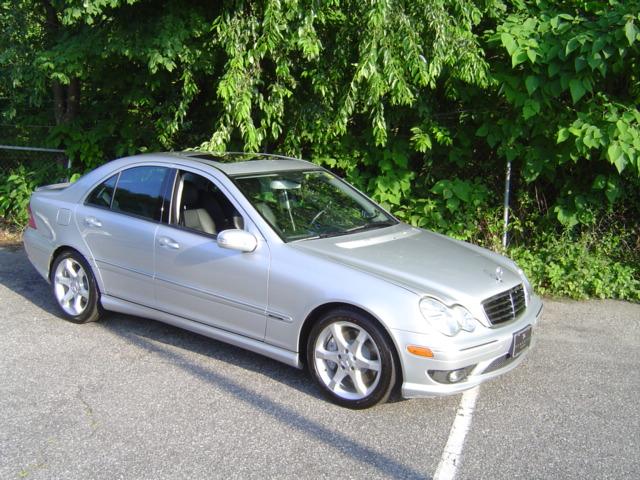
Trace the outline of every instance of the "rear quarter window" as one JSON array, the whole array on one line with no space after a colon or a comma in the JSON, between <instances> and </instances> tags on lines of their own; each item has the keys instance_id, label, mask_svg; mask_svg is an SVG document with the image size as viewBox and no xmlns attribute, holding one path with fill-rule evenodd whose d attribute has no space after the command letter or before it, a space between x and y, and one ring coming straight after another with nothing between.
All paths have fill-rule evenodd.
<instances>
[{"instance_id":1,"label":"rear quarter window","mask_svg":"<svg viewBox=\"0 0 640 480\"><path fill-rule=\"evenodd\" d=\"M90 205L107 208L110 208L118 176L118 174L115 174L94 189L87 198L86 203Z\"/></svg>"}]
</instances>

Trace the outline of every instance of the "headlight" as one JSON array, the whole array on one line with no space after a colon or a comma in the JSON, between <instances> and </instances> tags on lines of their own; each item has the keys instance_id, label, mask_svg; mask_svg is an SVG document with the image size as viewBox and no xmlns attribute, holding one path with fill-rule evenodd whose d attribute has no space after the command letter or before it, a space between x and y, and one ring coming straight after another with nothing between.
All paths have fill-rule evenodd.
<instances>
[{"instance_id":1,"label":"headlight","mask_svg":"<svg viewBox=\"0 0 640 480\"><path fill-rule=\"evenodd\" d=\"M520 276L523 281L525 293L525 297L526 303L528 306L530 302L530 297L533 292L533 289L526 275L522 269L516 266L517 272Z\"/></svg>"},{"instance_id":2,"label":"headlight","mask_svg":"<svg viewBox=\"0 0 640 480\"><path fill-rule=\"evenodd\" d=\"M457 305L452 307L448 307L441 302L432 298L427 297L420 300L420 310L423 315L435 329L447 336L455 336L461 329L470 332L475 330L475 319L468 310L461 306Z\"/></svg>"}]
</instances>

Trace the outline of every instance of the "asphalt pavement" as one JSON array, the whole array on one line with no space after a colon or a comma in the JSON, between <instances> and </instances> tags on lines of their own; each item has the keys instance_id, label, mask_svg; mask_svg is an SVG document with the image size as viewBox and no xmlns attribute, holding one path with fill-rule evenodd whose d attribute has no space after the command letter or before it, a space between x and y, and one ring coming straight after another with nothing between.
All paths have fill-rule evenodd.
<instances>
[{"instance_id":1,"label":"asphalt pavement","mask_svg":"<svg viewBox=\"0 0 640 480\"><path fill-rule=\"evenodd\" d=\"M327 403L305 373L255 354L150 320L115 314L96 324L77 325L61 320L47 284L29 264L23 250L0 249L0 479L92 479L261 478L432 478L439 464L462 396L414 400L399 400L364 411L352 411ZM509 374L481 386L462 453L457 462L456 478L472 479L531 478L640 478L640 305L611 301L572 302L546 300L543 318L535 333L536 344L524 363Z\"/></svg>"}]
</instances>

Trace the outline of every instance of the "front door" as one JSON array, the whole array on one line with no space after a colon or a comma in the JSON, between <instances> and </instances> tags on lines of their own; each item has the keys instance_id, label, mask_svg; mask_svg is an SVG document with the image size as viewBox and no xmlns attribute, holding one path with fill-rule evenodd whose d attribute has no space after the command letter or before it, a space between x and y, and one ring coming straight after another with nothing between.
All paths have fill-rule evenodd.
<instances>
[{"instance_id":1,"label":"front door","mask_svg":"<svg viewBox=\"0 0 640 480\"><path fill-rule=\"evenodd\" d=\"M157 308L182 317L263 341L265 335L268 271L270 258L268 246L255 229L214 182L200 174L183 170L178 172L173 199L173 206L169 222L159 226L155 239L156 270L155 277ZM217 233L230 228L244 228L257 235L259 240L257 249L249 254L218 247L216 240Z\"/></svg>"}]
</instances>

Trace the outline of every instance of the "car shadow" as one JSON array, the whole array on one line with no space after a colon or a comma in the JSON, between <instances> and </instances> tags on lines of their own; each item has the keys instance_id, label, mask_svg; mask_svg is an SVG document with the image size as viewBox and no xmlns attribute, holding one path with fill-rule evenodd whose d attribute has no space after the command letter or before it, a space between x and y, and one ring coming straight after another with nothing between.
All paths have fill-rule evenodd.
<instances>
[{"instance_id":1,"label":"car shadow","mask_svg":"<svg viewBox=\"0 0 640 480\"><path fill-rule=\"evenodd\" d=\"M316 398L322 398L321 392L308 378L306 372L244 349L195 333L153 320L116 313L107 313L106 317L98 324L103 328L116 335L143 349L156 353L154 349L147 349L148 345L164 344L170 351L182 350L194 353L218 361L225 362L246 370L261 374Z\"/></svg>"},{"instance_id":2,"label":"car shadow","mask_svg":"<svg viewBox=\"0 0 640 480\"><path fill-rule=\"evenodd\" d=\"M265 375L316 398L321 398L322 394L307 376L305 371L299 370L263 356L183 329L154 320L111 312L107 312L105 317L96 324L142 348L146 343L142 339L189 351L217 360L230 363L242 368ZM12 249L0 249L0 283L33 304L45 311L62 319L61 312L52 294L48 283L40 276L27 259L24 250Z\"/></svg>"},{"instance_id":3,"label":"car shadow","mask_svg":"<svg viewBox=\"0 0 640 480\"><path fill-rule=\"evenodd\" d=\"M48 284L37 272L28 260L24 249L13 247L0 247L0 283L29 302L46 311L59 316L58 308Z\"/></svg>"},{"instance_id":4,"label":"car shadow","mask_svg":"<svg viewBox=\"0 0 640 480\"><path fill-rule=\"evenodd\" d=\"M167 346L188 351L220 361L263 375L295 389L307 395L325 401L325 398L321 391L311 379L306 369L300 370L264 356L217 340L154 320L117 313L107 313L106 317L99 323L100 326L142 348L146 348L147 341L143 343L141 339L145 339L152 342L159 342ZM388 403L406 401L399 396L399 391L394 393Z\"/></svg>"},{"instance_id":5,"label":"car shadow","mask_svg":"<svg viewBox=\"0 0 640 480\"><path fill-rule=\"evenodd\" d=\"M204 356L255 372L295 389L319 401L325 401L319 389L304 372L257 354L184 330L159 322L131 316L112 313L97 325L118 337L150 353L157 355L191 375L226 392L239 401L243 402L295 430L338 451L342 454L376 469L382 476L397 478L425 478L425 474L352 438L300 413L288 405L276 401L218 372L204 364L196 363L186 354L181 354L180 350ZM47 284L30 265L23 251L10 251L0 248L0 283L22 297L27 301L52 314L59 316L58 306L53 299ZM362 412L354 411L352 415L366 415ZM331 405L327 404L327 408L341 408Z\"/></svg>"},{"instance_id":6,"label":"car shadow","mask_svg":"<svg viewBox=\"0 0 640 480\"><path fill-rule=\"evenodd\" d=\"M425 474L408 466L403 463L301 414L285 404L275 401L240 382L232 379L204 365L193 362L178 350L169 347L170 345L198 353L255 371L261 372L273 379L297 389L314 397L321 397L320 393L303 372L262 356L194 334L168 326L159 330L155 327L149 328L143 325L137 318L117 315L104 325L112 332L138 347L163 358L192 376L204 381L229 394L239 401L247 404L281 423L337 450L343 455L351 457L360 462L373 467L386 477L397 478L425 478ZM215 350L211 351L211 342L215 343ZM353 411L353 415L361 415L362 412Z\"/></svg>"},{"instance_id":7,"label":"car shadow","mask_svg":"<svg viewBox=\"0 0 640 480\"><path fill-rule=\"evenodd\" d=\"M313 397L324 398L321 391L315 385L305 371L294 368L250 351L154 320L117 313L107 312L106 316L97 324L135 343L136 338L143 337L175 347L191 351L220 361L224 361L270 377ZM51 293L49 285L37 272L29 262L23 249L9 248L0 248L0 283L36 306L62 319L61 312ZM403 401L398 390L391 395L390 403Z\"/></svg>"}]
</instances>

